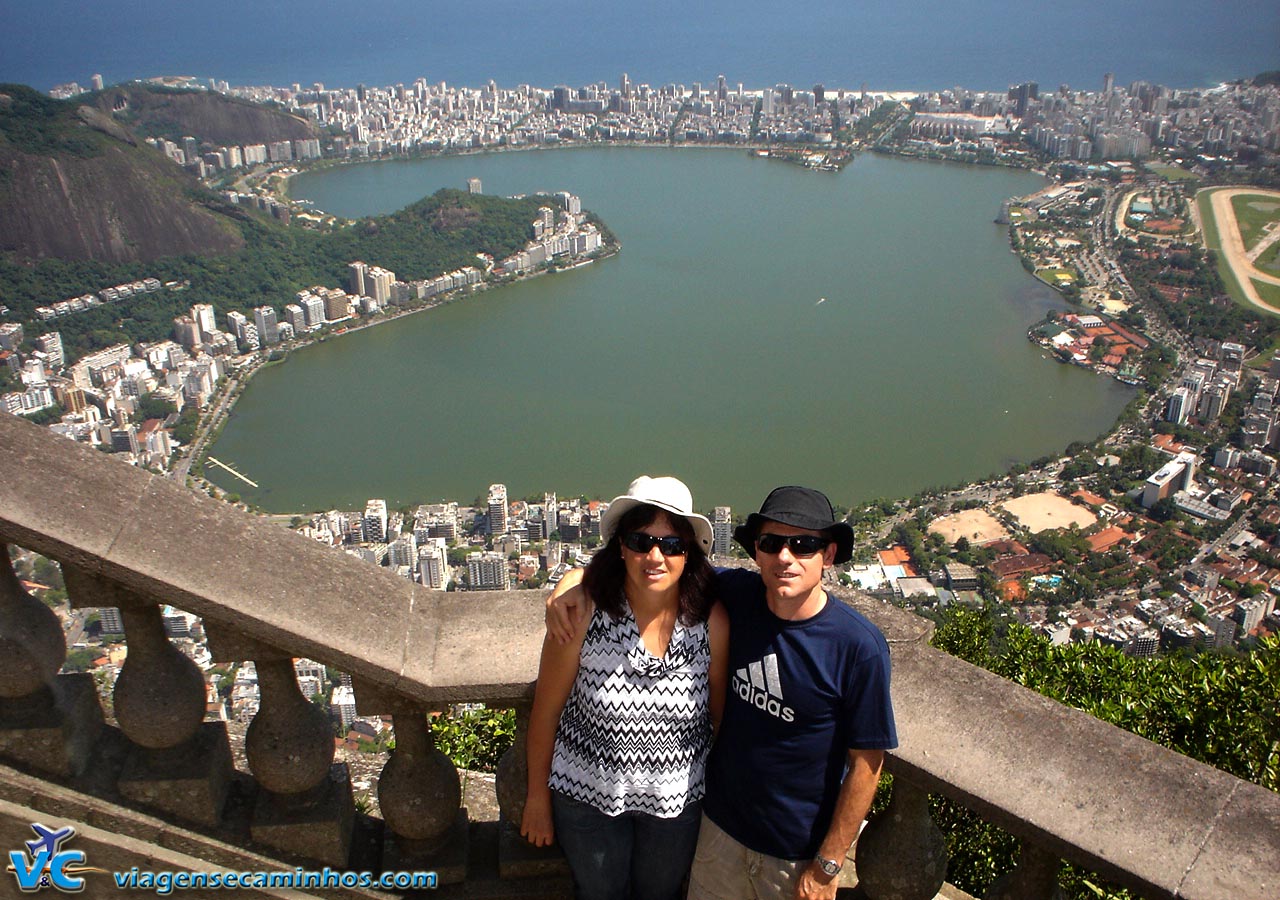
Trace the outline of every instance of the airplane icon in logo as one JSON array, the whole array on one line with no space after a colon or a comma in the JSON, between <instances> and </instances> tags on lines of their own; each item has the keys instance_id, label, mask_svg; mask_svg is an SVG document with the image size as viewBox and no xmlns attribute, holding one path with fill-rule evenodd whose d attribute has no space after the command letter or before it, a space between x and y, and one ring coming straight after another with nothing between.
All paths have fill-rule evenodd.
<instances>
[{"instance_id":1,"label":"airplane icon in logo","mask_svg":"<svg viewBox=\"0 0 1280 900\"><path fill-rule=\"evenodd\" d=\"M74 828L69 826L55 830L38 823L32 823L31 827L39 837L39 840L25 842L28 852L33 859L39 856L42 850L47 852L51 855L58 853L60 845L74 834Z\"/></svg>"}]
</instances>

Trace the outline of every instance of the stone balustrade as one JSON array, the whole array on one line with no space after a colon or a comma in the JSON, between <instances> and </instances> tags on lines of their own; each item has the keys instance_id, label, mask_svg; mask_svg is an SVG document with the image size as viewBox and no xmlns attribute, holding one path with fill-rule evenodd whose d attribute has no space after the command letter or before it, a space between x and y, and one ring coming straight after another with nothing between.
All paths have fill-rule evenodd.
<instances>
[{"instance_id":1,"label":"stone balustrade","mask_svg":"<svg viewBox=\"0 0 1280 900\"><path fill-rule=\"evenodd\" d=\"M121 608L130 653L112 697L122 740L116 789L123 801L204 830L217 829L234 775L222 726L201 721L205 695L198 670L169 645L160 628L159 603L202 616L216 660L254 660L259 674L262 704L245 740L254 791L247 838L283 858L346 866L352 850L352 795L345 767L333 764L333 743L326 719L299 691L290 660L303 655L351 674L360 715L392 715L398 744L379 781L379 800L386 827L378 856L388 869L436 869L443 884L467 878L468 830L455 768L434 746L429 714L452 703L479 702L517 710L517 742L499 766L497 791L506 823L518 822L524 791L523 739L542 633L543 592L433 593L151 474L136 470L10 416L0 416L0 542L27 547L61 562L74 606ZM893 692L901 746L887 761L895 780L890 806L868 825L856 848L857 892L872 900L933 898L946 878L946 852L929 815L928 794L942 793L1023 840L1020 864L989 889L987 898L1056 898L1059 861L1072 861L1149 898L1260 900L1280 895L1280 797L1052 701L929 647L930 623L858 594L841 597L874 619L890 642L894 668ZM59 783L82 778L106 732L91 679L57 674L65 654L61 631L48 609L25 594L5 558L0 564L0 757ZM556 854L527 848L508 824L499 843L499 869L511 879L540 875L559 866Z\"/></svg>"}]
</instances>

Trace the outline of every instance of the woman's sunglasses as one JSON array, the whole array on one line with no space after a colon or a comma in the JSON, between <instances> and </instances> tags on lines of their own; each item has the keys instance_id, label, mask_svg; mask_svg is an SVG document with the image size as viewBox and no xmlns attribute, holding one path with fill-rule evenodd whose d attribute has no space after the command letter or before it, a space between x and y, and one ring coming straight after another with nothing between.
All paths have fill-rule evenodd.
<instances>
[{"instance_id":1,"label":"woman's sunglasses","mask_svg":"<svg viewBox=\"0 0 1280 900\"><path fill-rule=\"evenodd\" d=\"M628 532L622 536L622 544L634 552L644 554L649 553L653 547L657 546L664 557L678 556L685 555L686 549L684 540L678 536L658 537L641 532Z\"/></svg>"}]
</instances>

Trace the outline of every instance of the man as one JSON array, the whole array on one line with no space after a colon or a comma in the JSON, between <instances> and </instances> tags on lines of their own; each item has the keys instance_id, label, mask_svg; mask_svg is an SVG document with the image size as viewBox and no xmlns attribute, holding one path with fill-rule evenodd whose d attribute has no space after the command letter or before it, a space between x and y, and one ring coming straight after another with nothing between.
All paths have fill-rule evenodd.
<instances>
[{"instance_id":1,"label":"man","mask_svg":"<svg viewBox=\"0 0 1280 900\"><path fill-rule=\"evenodd\" d=\"M759 566L759 574L741 568L719 571L719 592L730 618L729 657L731 680L721 727L708 763L704 816L690 881L689 900L742 900L746 898L834 898L842 864L873 799L886 750L898 745L889 694L889 655L883 635L861 615L827 595L821 584L824 569L851 559L853 535L848 523L837 523L827 497L814 489L789 486L775 489L734 536ZM556 632L554 596L548 622Z\"/></svg>"}]
</instances>

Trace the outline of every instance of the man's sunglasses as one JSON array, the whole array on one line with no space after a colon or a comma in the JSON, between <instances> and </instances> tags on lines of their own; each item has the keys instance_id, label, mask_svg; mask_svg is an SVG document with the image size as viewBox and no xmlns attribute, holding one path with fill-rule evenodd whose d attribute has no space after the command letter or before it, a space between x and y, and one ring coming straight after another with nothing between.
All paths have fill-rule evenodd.
<instances>
[{"instance_id":1,"label":"man's sunglasses","mask_svg":"<svg viewBox=\"0 0 1280 900\"><path fill-rule=\"evenodd\" d=\"M686 555L686 546L684 540L678 536L658 537L641 532L628 532L622 536L622 544L636 553L645 554L649 553L656 545L664 557L679 556Z\"/></svg>"},{"instance_id":2,"label":"man's sunglasses","mask_svg":"<svg viewBox=\"0 0 1280 900\"><path fill-rule=\"evenodd\" d=\"M772 555L780 552L784 546L788 547L793 556L800 557L810 557L825 549L830 542L828 538L817 535L783 535L772 533L764 533L756 537L756 548L761 552Z\"/></svg>"}]
</instances>

